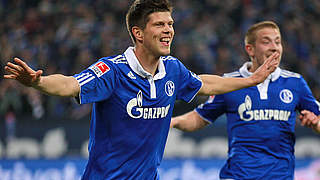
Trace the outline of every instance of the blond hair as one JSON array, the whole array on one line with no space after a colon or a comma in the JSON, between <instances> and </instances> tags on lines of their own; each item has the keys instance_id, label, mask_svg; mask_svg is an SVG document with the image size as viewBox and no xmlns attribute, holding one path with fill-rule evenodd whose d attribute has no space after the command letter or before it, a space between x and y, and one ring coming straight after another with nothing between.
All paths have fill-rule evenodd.
<instances>
[{"instance_id":1,"label":"blond hair","mask_svg":"<svg viewBox=\"0 0 320 180\"><path fill-rule=\"evenodd\" d=\"M278 30L280 33L280 30L278 26L275 22L271 21L264 21L257 23L251 26L248 30L245 36L245 45L251 44L254 45L256 41L256 35L257 31L258 31L264 28L272 28Z\"/></svg>"}]
</instances>

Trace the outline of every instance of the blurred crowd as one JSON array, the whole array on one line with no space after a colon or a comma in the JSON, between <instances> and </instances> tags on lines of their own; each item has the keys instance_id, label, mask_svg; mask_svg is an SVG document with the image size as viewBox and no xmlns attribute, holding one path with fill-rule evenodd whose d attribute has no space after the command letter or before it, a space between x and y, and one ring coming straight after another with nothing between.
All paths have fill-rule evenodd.
<instances>
[{"instance_id":1,"label":"blurred crowd","mask_svg":"<svg viewBox=\"0 0 320 180\"><path fill-rule=\"evenodd\" d=\"M289 70L302 74L310 86L316 98L320 99L320 66L319 62L320 52L320 0L223 0L172 0L174 7L175 30L176 34L173 44L172 55L179 58L187 67L196 73L209 73L221 75L226 72L237 70L248 58L245 53L243 40L244 34L250 25L260 20L273 20L281 27L284 50L281 66ZM0 54L1 76L5 73L3 68L7 61L12 61L14 57L18 57L26 61L33 69L43 69L45 74L60 73L67 75L72 75L84 69L101 57L122 53L128 46L132 44L125 25L125 13L132 0L0 0ZM30 116L35 119L39 119L50 116L58 117L67 116L73 119L78 119L90 113L90 106L79 106L70 99L45 96L30 88L26 88L13 81L5 80L0 78L0 118L5 120L8 130L14 127L15 120L19 117Z\"/></svg>"}]
</instances>

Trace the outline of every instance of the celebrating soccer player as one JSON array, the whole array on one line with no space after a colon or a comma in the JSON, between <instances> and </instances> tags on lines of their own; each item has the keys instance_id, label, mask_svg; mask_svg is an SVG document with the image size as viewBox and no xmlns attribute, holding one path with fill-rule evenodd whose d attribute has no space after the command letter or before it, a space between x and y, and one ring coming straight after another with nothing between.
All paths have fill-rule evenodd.
<instances>
[{"instance_id":1,"label":"celebrating soccer player","mask_svg":"<svg viewBox=\"0 0 320 180\"><path fill-rule=\"evenodd\" d=\"M25 85L30 86L50 95L75 97L80 104L92 103L92 110L89 147L89 159L82 179L111 179L124 180L135 179L152 180L159 179L157 169L162 159L175 100L179 99L190 102L196 94L212 95L224 93L258 84L266 79L276 68L279 62L279 53L275 52L271 54L266 62L251 76L247 78L227 78L211 75L204 75L198 76L192 73L176 58L169 56L170 48L174 35L172 8L167 0L136 0L131 6L126 15L127 28L135 46L129 48L122 54L102 58L80 73L73 76L68 76L57 74L42 77L42 70L33 71L24 61L14 58L15 63L8 62L5 68L8 74L3 77L10 79L14 79Z\"/></svg>"},{"instance_id":2,"label":"celebrating soccer player","mask_svg":"<svg viewBox=\"0 0 320 180\"><path fill-rule=\"evenodd\" d=\"M194 131L204 127L213 122L221 115L226 113L229 145L228 158L220 173L220 179L247 179L282 180L294 179L294 169L295 159L294 154L296 110L300 111L301 124L309 126L317 132L320 133L320 123L318 115L320 114L320 105L313 96L306 82L299 74L278 68L265 81L255 86L224 94L210 97L208 101L197 108L193 111L172 119L171 127L187 131ZM270 57L274 52L278 52L281 56L283 50L279 28L274 22L268 21L263 21L250 27L245 36L245 49L252 61L246 63L237 71L230 73L224 75L227 77L240 77L244 78L248 77Z\"/></svg>"}]
</instances>

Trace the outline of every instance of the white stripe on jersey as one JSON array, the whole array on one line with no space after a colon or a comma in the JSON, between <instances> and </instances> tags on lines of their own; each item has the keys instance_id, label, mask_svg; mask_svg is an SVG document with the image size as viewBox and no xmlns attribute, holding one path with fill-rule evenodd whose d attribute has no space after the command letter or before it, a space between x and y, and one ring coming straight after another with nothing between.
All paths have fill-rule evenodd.
<instances>
[{"instance_id":1,"label":"white stripe on jersey","mask_svg":"<svg viewBox=\"0 0 320 180\"><path fill-rule=\"evenodd\" d=\"M83 81L83 80L88 78L92 76L93 75L89 73L85 73L75 78L80 82Z\"/></svg>"},{"instance_id":2,"label":"white stripe on jersey","mask_svg":"<svg viewBox=\"0 0 320 180\"><path fill-rule=\"evenodd\" d=\"M76 78L80 85L81 86L86 83L90 81L96 77L89 73L85 73L77 77Z\"/></svg>"},{"instance_id":3,"label":"white stripe on jersey","mask_svg":"<svg viewBox=\"0 0 320 180\"><path fill-rule=\"evenodd\" d=\"M318 106L319 110L320 112L320 102L316 100L315 101Z\"/></svg>"},{"instance_id":4,"label":"white stripe on jersey","mask_svg":"<svg viewBox=\"0 0 320 180\"><path fill-rule=\"evenodd\" d=\"M123 55L119 55L113 58L107 60L109 60L116 64L122 63L126 63L127 64L128 63L124 56Z\"/></svg>"},{"instance_id":5,"label":"white stripe on jersey","mask_svg":"<svg viewBox=\"0 0 320 180\"><path fill-rule=\"evenodd\" d=\"M89 73L85 73L83 74L82 74L76 77L77 81L78 80L84 76L92 75Z\"/></svg>"},{"instance_id":6,"label":"white stripe on jersey","mask_svg":"<svg viewBox=\"0 0 320 180\"><path fill-rule=\"evenodd\" d=\"M80 86L84 85L85 84L95 78L95 76L93 76L89 78L82 82L79 82Z\"/></svg>"},{"instance_id":7,"label":"white stripe on jersey","mask_svg":"<svg viewBox=\"0 0 320 180\"><path fill-rule=\"evenodd\" d=\"M240 72L236 71L235 72L227 73L224 74L223 77L237 77L241 76Z\"/></svg>"},{"instance_id":8,"label":"white stripe on jersey","mask_svg":"<svg viewBox=\"0 0 320 180\"><path fill-rule=\"evenodd\" d=\"M300 74L292 72L286 70L282 70L281 72L281 76L285 78L293 77L298 78L302 77L300 75Z\"/></svg>"},{"instance_id":9,"label":"white stripe on jersey","mask_svg":"<svg viewBox=\"0 0 320 180\"><path fill-rule=\"evenodd\" d=\"M107 60L114 61L115 61L120 58L124 58L123 57L122 55L118 55L114 57Z\"/></svg>"}]
</instances>

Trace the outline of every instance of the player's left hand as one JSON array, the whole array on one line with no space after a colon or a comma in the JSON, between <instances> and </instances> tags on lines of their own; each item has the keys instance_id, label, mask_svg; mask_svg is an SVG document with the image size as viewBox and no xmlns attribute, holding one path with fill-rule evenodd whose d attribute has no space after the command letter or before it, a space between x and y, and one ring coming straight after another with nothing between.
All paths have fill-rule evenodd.
<instances>
[{"instance_id":1,"label":"player's left hand","mask_svg":"<svg viewBox=\"0 0 320 180\"><path fill-rule=\"evenodd\" d=\"M315 130L316 131L318 131L319 127L318 127L320 123L320 118L314 114L314 113L307 110L304 110L300 112L299 118L301 122L302 127L303 126L306 126L311 128Z\"/></svg>"}]
</instances>

